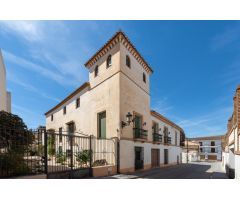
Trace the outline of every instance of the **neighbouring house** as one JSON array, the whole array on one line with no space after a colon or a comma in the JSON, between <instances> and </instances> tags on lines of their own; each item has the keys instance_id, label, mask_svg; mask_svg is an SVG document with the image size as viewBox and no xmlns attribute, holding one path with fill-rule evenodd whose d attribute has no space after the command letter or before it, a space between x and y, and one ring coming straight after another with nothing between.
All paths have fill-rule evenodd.
<instances>
[{"instance_id":1,"label":"neighbouring house","mask_svg":"<svg viewBox=\"0 0 240 200\"><path fill-rule=\"evenodd\" d=\"M182 163L184 163L200 161L200 147L199 142L195 142L191 141L187 138L186 137L184 144L184 146L182 148Z\"/></svg>"},{"instance_id":2,"label":"neighbouring house","mask_svg":"<svg viewBox=\"0 0 240 200\"><path fill-rule=\"evenodd\" d=\"M225 166L226 167L226 171L229 176L230 177L239 179L240 177L240 85L238 85L235 94L233 98L233 112L231 117L229 118L227 128L227 132L224 139L223 157L222 162L224 167Z\"/></svg>"},{"instance_id":3,"label":"neighbouring house","mask_svg":"<svg viewBox=\"0 0 240 200\"><path fill-rule=\"evenodd\" d=\"M11 93L6 90L6 69L4 63L2 54L0 48L0 111L2 111L2 110L7 112L11 112Z\"/></svg>"},{"instance_id":4,"label":"neighbouring house","mask_svg":"<svg viewBox=\"0 0 240 200\"><path fill-rule=\"evenodd\" d=\"M190 138L187 140L194 142L198 142L199 144L199 148L200 160L218 160L218 161L222 160L222 143L224 136L222 135L219 135L215 136L210 136L202 137Z\"/></svg>"},{"instance_id":5,"label":"neighbouring house","mask_svg":"<svg viewBox=\"0 0 240 200\"><path fill-rule=\"evenodd\" d=\"M159 113L150 109L150 75L154 72L146 61L123 32L119 31L101 48L86 62L85 66L89 71L89 81L83 84L58 104L45 113L46 119L46 129L55 131L80 132L89 135L93 135L98 138L118 138L120 147L119 158L119 164L120 172L132 172L136 170L176 164L181 162L181 146L184 142L185 134L182 128Z\"/></svg>"}]
</instances>

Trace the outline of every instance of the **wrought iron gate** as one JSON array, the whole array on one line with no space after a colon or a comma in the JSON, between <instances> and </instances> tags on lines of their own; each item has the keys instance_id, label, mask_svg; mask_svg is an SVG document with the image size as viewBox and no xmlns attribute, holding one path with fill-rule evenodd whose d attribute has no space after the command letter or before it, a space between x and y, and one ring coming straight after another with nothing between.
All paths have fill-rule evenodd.
<instances>
[{"instance_id":1,"label":"wrought iron gate","mask_svg":"<svg viewBox=\"0 0 240 200\"><path fill-rule=\"evenodd\" d=\"M74 134L64 134L60 132L44 131L44 147L45 163L45 171L47 175L47 178L81 178L91 176L92 155L91 144L92 136L81 136Z\"/></svg>"},{"instance_id":2,"label":"wrought iron gate","mask_svg":"<svg viewBox=\"0 0 240 200\"><path fill-rule=\"evenodd\" d=\"M62 131L58 132L51 130L46 131L44 128L33 131L34 130L27 130L23 132L16 130L4 128L0 127L1 138L0 143L0 178L7 178L9 177L42 174L46 174L48 178L84 178L92 176L92 172L94 167L104 166L109 165L116 166L118 162L118 140L114 139L100 139L93 136L84 135L76 132L72 133L67 132L63 133Z\"/></svg>"}]
</instances>

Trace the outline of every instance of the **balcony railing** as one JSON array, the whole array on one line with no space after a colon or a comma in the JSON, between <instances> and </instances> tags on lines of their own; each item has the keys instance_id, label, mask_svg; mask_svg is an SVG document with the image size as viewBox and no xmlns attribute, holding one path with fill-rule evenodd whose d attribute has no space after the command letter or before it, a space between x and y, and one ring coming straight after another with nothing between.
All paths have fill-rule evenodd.
<instances>
[{"instance_id":1,"label":"balcony railing","mask_svg":"<svg viewBox=\"0 0 240 200\"><path fill-rule=\"evenodd\" d=\"M167 144L171 144L171 137L165 136L164 137L164 143Z\"/></svg>"},{"instance_id":2,"label":"balcony railing","mask_svg":"<svg viewBox=\"0 0 240 200\"><path fill-rule=\"evenodd\" d=\"M143 129L137 128L133 128L134 136L135 139L145 139L146 140L148 135L148 131Z\"/></svg>"},{"instance_id":3,"label":"balcony railing","mask_svg":"<svg viewBox=\"0 0 240 200\"><path fill-rule=\"evenodd\" d=\"M153 141L156 142L162 142L162 135L157 133L153 133Z\"/></svg>"}]
</instances>

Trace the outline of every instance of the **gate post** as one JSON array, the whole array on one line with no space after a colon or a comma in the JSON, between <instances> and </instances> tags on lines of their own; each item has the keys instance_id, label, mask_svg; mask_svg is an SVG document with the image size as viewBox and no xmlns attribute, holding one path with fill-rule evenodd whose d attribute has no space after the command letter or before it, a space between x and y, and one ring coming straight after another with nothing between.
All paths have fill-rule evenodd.
<instances>
[{"instance_id":1,"label":"gate post","mask_svg":"<svg viewBox=\"0 0 240 200\"><path fill-rule=\"evenodd\" d=\"M119 138L115 139L117 140L117 173L120 174L120 142Z\"/></svg>"},{"instance_id":2,"label":"gate post","mask_svg":"<svg viewBox=\"0 0 240 200\"><path fill-rule=\"evenodd\" d=\"M90 135L89 140L90 155L90 163L89 176L92 177L93 175L92 162L92 154L93 156L92 151L93 153L92 146L92 135Z\"/></svg>"},{"instance_id":3,"label":"gate post","mask_svg":"<svg viewBox=\"0 0 240 200\"><path fill-rule=\"evenodd\" d=\"M47 153L48 145L48 135L46 129L44 129L44 170L47 176L48 179L48 151Z\"/></svg>"},{"instance_id":4,"label":"gate post","mask_svg":"<svg viewBox=\"0 0 240 200\"><path fill-rule=\"evenodd\" d=\"M74 177L72 176L73 170L73 136L74 138L73 134L71 134L69 135L70 139L70 149L71 153L70 162L70 178Z\"/></svg>"}]
</instances>

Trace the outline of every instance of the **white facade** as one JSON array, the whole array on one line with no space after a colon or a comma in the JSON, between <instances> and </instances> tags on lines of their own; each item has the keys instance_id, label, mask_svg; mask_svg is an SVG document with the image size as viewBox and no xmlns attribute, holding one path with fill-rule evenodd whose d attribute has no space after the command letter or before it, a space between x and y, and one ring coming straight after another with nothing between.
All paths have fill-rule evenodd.
<instances>
[{"instance_id":1,"label":"white facade","mask_svg":"<svg viewBox=\"0 0 240 200\"><path fill-rule=\"evenodd\" d=\"M85 65L89 70L89 83L84 84L74 92L52 109L46 113L46 128L58 131L60 127L67 132L69 122L74 123L75 131L89 135L100 137L99 122L99 113L105 112L105 130L106 138L118 138L120 141L120 171L125 172L135 171L136 156L138 155L136 148L141 148L141 157L143 164L143 169L151 168L153 163L152 156L159 162L157 166L180 163L181 158L180 135L184 134L181 128L163 116L150 109L150 76L152 72L150 68L130 42L122 32L118 32L103 48L88 61ZM141 121L140 126L137 133L142 134L143 130L148 133L146 138L136 138L135 126L133 122L122 128L122 122L126 122L126 115L128 112L132 113L134 119L138 116ZM156 142L153 137L153 123L158 124L158 129L155 134L162 134L162 140ZM111 55L111 65L107 67L107 60ZM127 56L130 60L130 66L126 66L126 60ZM165 142L163 130L168 130L165 132L166 138L172 138ZM80 106L76 107L77 98L80 100ZM62 113L66 107L66 114ZM98 69L96 76L96 68Z\"/></svg>"},{"instance_id":2,"label":"white facade","mask_svg":"<svg viewBox=\"0 0 240 200\"><path fill-rule=\"evenodd\" d=\"M208 136L210 137L192 138L191 137L191 141L198 142L200 146L199 145L200 155L200 159L205 160L222 160L222 137L224 136Z\"/></svg>"},{"instance_id":3,"label":"white facade","mask_svg":"<svg viewBox=\"0 0 240 200\"><path fill-rule=\"evenodd\" d=\"M120 159L120 165L122 169L125 169L124 172L133 171L130 169L134 168L134 147L143 147L144 161L145 169L151 168L151 161L152 163L151 156L151 150L154 149L159 149L160 153L160 167L165 165L164 160L164 149L168 149L169 157L168 163L171 164L175 164L180 163L181 155L181 147L169 146L161 144L160 145L156 144L145 143L129 141L125 140L121 140L120 143L121 146L120 151L121 156Z\"/></svg>"},{"instance_id":4,"label":"white facade","mask_svg":"<svg viewBox=\"0 0 240 200\"><path fill-rule=\"evenodd\" d=\"M226 167L226 171L229 175L229 177L234 178L234 177L238 179L240 178L240 85L238 85L235 94L233 98L233 112L230 118L229 117L227 128L228 128L227 132L225 136L225 143L223 151L223 158L222 165Z\"/></svg>"},{"instance_id":5,"label":"white facade","mask_svg":"<svg viewBox=\"0 0 240 200\"><path fill-rule=\"evenodd\" d=\"M0 111L2 111L2 110L7 112L11 112L11 93L6 91L6 69L4 63L2 54L0 48Z\"/></svg>"}]
</instances>

